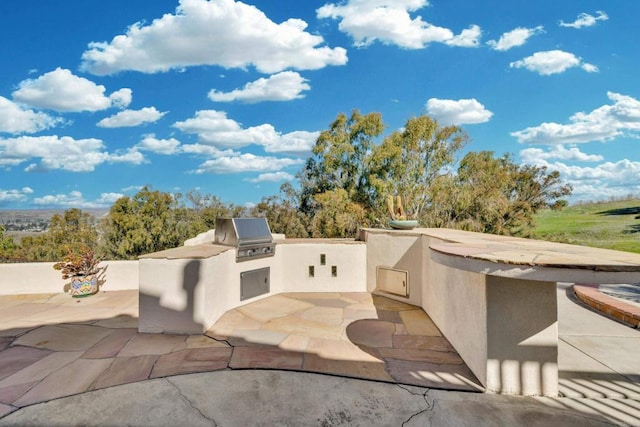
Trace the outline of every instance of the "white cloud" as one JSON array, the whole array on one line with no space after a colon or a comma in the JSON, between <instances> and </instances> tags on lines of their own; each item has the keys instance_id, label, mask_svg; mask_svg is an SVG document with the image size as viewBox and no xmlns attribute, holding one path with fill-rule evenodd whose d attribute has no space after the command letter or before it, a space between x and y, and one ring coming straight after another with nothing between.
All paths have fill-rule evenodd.
<instances>
[{"instance_id":1,"label":"white cloud","mask_svg":"<svg viewBox=\"0 0 640 427\"><path fill-rule=\"evenodd\" d=\"M21 189L13 189L5 190L0 188L0 205L8 203L25 201L29 195L33 193L32 189L28 187L24 187Z\"/></svg>"},{"instance_id":2,"label":"white cloud","mask_svg":"<svg viewBox=\"0 0 640 427\"><path fill-rule=\"evenodd\" d=\"M278 133L271 124L264 124L252 127L244 128L237 122L228 118L224 111L208 110L199 110L194 117L181 122L176 122L173 126L186 133L196 134L202 143L209 144L221 149L230 148L238 148L252 144L263 146L267 152L282 153L305 153L310 151L318 135L317 132L298 131L285 134Z\"/></svg>"},{"instance_id":3,"label":"white cloud","mask_svg":"<svg viewBox=\"0 0 640 427\"><path fill-rule=\"evenodd\" d=\"M525 163L546 167L550 170L554 170L560 172L561 179L573 187L571 199L575 201L581 200L588 201L608 199L612 197L622 197L632 194L640 194L640 162L633 161L626 159L615 162L605 162L595 166L585 167L577 165L571 165L564 162L549 162L543 157L532 158L530 153L522 153L528 149L520 152L521 157Z\"/></svg>"},{"instance_id":4,"label":"white cloud","mask_svg":"<svg viewBox=\"0 0 640 427\"><path fill-rule=\"evenodd\" d=\"M33 133L53 127L64 122L61 118L56 118L41 112L36 112L32 110L24 108L4 97L0 96L0 132L15 134L24 133Z\"/></svg>"},{"instance_id":5,"label":"white cloud","mask_svg":"<svg viewBox=\"0 0 640 427\"><path fill-rule=\"evenodd\" d=\"M77 140L69 136L59 137L54 135L37 137L25 136L0 140L0 165L9 166L15 166L33 159L39 159L40 163L31 163L25 168L25 172L44 171L60 169L72 172L91 172L99 165L105 162L121 162L139 164L141 160L141 154L131 152L110 154L104 150L104 145L102 141L94 138Z\"/></svg>"},{"instance_id":6,"label":"white cloud","mask_svg":"<svg viewBox=\"0 0 640 427\"><path fill-rule=\"evenodd\" d=\"M34 199L33 203L38 206L43 207L58 207L62 208L71 207L83 209L106 208L112 206L115 201L124 195L117 193L102 193L99 198L93 201L86 200L80 191L72 191L68 194L47 195Z\"/></svg>"},{"instance_id":7,"label":"white cloud","mask_svg":"<svg viewBox=\"0 0 640 427\"><path fill-rule=\"evenodd\" d=\"M300 165L305 161L301 159L282 158L258 156L250 153L244 153L228 157L221 157L214 159L208 160L201 164L195 172L199 174L206 173L219 174L249 172L263 172L278 171L287 167Z\"/></svg>"},{"instance_id":8,"label":"white cloud","mask_svg":"<svg viewBox=\"0 0 640 427\"><path fill-rule=\"evenodd\" d=\"M520 143L539 144L570 144L597 141L606 141L624 135L632 137L639 137L640 125L640 101L632 97L611 92L607 92L608 98L613 101L613 105L602 105L589 113L579 112L569 118L570 124L560 124L552 122L542 124L519 131L511 133Z\"/></svg>"},{"instance_id":9,"label":"white cloud","mask_svg":"<svg viewBox=\"0 0 640 427\"><path fill-rule=\"evenodd\" d=\"M426 106L428 114L436 117L441 124L446 125L457 124L455 125L483 123L489 121L493 113L485 108L483 104L479 103L476 99L467 99L453 100L432 98L427 101Z\"/></svg>"},{"instance_id":10,"label":"white cloud","mask_svg":"<svg viewBox=\"0 0 640 427\"><path fill-rule=\"evenodd\" d=\"M603 11L597 11L595 16L585 13L580 13L575 21L570 23L565 23L564 21L560 21L559 25L563 27L569 27L577 29L584 27L589 27L595 25L599 21L603 21L608 20L608 15Z\"/></svg>"},{"instance_id":11,"label":"white cloud","mask_svg":"<svg viewBox=\"0 0 640 427\"><path fill-rule=\"evenodd\" d=\"M95 203L101 206L111 206L119 199L125 196L121 193L116 193L110 192L108 193L101 193L100 197L93 203Z\"/></svg>"},{"instance_id":12,"label":"white cloud","mask_svg":"<svg viewBox=\"0 0 640 427\"><path fill-rule=\"evenodd\" d=\"M237 89L227 93L219 92L214 89L209 92L208 96L212 101L221 102L241 101L249 103L254 103L266 101L286 101L303 98L302 92L310 90L310 86L307 82L299 73L291 71L286 71L271 76L268 78L261 78L253 82L247 83L243 89Z\"/></svg>"},{"instance_id":13,"label":"white cloud","mask_svg":"<svg viewBox=\"0 0 640 427\"><path fill-rule=\"evenodd\" d=\"M505 51L525 44L528 39L533 36L544 32L543 26L539 26L532 28L519 27L503 34L498 41L491 40L486 43L493 49L499 51Z\"/></svg>"},{"instance_id":14,"label":"white cloud","mask_svg":"<svg viewBox=\"0 0 640 427\"><path fill-rule=\"evenodd\" d=\"M127 110L121 111L114 115L101 120L97 125L100 127L109 128L132 127L138 126L145 123L152 123L157 121L164 116L168 112L160 112L154 107L146 107L139 110Z\"/></svg>"},{"instance_id":15,"label":"white cloud","mask_svg":"<svg viewBox=\"0 0 640 427\"><path fill-rule=\"evenodd\" d=\"M271 182L292 181L296 176L286 172L280 171L278 172L273 172L260 174L257 178L248 179L244 180L252 183Z\"/></svg>"},{"instance_id":16,"label":"white cloud","mask_svg":"<svg viewBox=\"0 0 640 427\"><path fill-rule=\"evenodd\" d=\"M130 100L131 93L130 89L122 89L112 94L113 98L105 96L105 87L84 78L73 75L70 70L58 68L53 71L46 73L35 79L28 79L21 82L18 89L11 94L15 100L37 108L69 112L92 111L99 111L109 108L114 104L120 106Z\"/></svg>"},{"instance_id":17,"label":"white cloud","mask_svg":"<svg viewBox=\"0 0 640 427\"><path fill-rule=\"evenodd\" d=\"M180 143L179 141L173 138L167 139L158 139L153 135L146 135L143 139L136 147L141 150L148 151L160 154L169 155L177 153L179 151Z\"/></svg>"},{"instance_id":18,"label":"white cloud","mask_svg":"<svg viewBox=\"0 0 640 427\"><path fill-rule=\"evenodd\" d=\"M338 4L328 3L316 10L318 18L340 19L339 29L352 37L356 46L367 46L377 40L385 44L392 44L409 49L420 49L431 43L437 42L448 44L453 46L472 47L478 46L481 33L480 27L473 25L456 36L450 29L436 26L424 21L421 16L412 18L409 12L414 12L428 5L428 0L350 0L345 3Z\"/></svg>"},{"instance_id":19,"label":"white cloud","mask_svg":"<svg viewBox=\"0 0 640 427\"><path fill-rule=\"evenodd\" d=\"M538 148L528 148L520 151L520 158L526 163L535 163L541 160L557 160L581 162L596 162L604 160L604 156L595 154L591 155L580 151L578 147L572 146L567 149L562 145L554 145L549 148L548 151Z\"/></svg>"},{"instance_id":20,"label":"white cloud","mask_svg":"<svg viewBox=\"0 0 640 427\"><path fill-rule=\"evenodd\" d=\"M588 72L594 72L598 71L597 67L591 64L583 63L582 60L571 53L559 50L537 52L530 56L520 60L510 63L510 68L525 68L530 71L535 72L541 75L548 75L561 73L570 68L579 66Z\"/></svg>"},{"instance_id":21,"label":"white cloud","mask_svg":"<svg viewBox=\"0 0 640 427\"><path fill-rule=\"evenodd\" d=\"M108 98L112 101L112 105L117 108L125 108L129 106L132 100L132 90L128 88L124 88L112 93Z\"/></svg>"},{"instance_id":22,"label":"white cloud","mask_svg":"<svg viewBox=\"0 0 640 427\"><path fill-rule=\"evenodd\" d=\"M173 69L202 65L217 65L227 68L245 68L252 65L263 73L275 73L288 68L303 69L318 69L331 65L344 65L347 61L346 50L340 47L332 48L325 46L323 37L305 31L307 23L299 19L290 19L279 24L275 23L256 7L231 0L208 1L204 0L181 0L175 14L167 14L148 25L137 23L130 26L125 34L114 37L111 42L92 42L82 56L83 60L81 68L97 75L106 75L125 70L133 70L148 73L163 72Z\"/></svg>"}]
</instances>

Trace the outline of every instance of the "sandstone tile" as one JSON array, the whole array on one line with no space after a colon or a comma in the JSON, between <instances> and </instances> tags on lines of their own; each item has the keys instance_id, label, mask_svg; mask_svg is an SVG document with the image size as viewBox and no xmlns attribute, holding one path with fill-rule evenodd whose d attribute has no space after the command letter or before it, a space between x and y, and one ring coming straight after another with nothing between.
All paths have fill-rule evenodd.
<instances>
[{"instance_id":1,"label":"sandstone tile","mask_svg":"<svg viewBox=\"0 0 640 427\"><path fill-rule=\"evenodd\" d=\"M119 314L113 317L107 318L109 319L104 319L93 322L93 325L102 327L115 329L120 328L138 328L138 315L137 311L133 314Z\"/></svg>"},{"instance_id":2,"label":"sandstone tile","mask_svg":"<svg viewBox=\"0 0 640 427\"><path fill-rule=\"evenodd\" d=\"M186 348L186 335L152 334L137 334L130 339L117 356L126 357L148 355L162 355Z\"/></svg>"},{"instance_id":3,"label":"sandstone tile","mask_svg":"<svg viewBox=\"0 0 640 427\"><path fill-rule=\"evenodd\" d=\"M260 330L251 329L246 331L239 330L234 332L233 336L228 337L227 341L231 346L236 347L263 346L266 345L278 346L287 336L287 334L278 331Z\"/></svg>"},{"instance_id":4,"label":"sandstone tile","mask_svg":"<svg viewBox=\"0 0 640 427\"><path fill-rule=\"evenodd\" d=\"M262 325L262 323L256 320L247 317L237 310L230 310L223 315L206 333L207 336L218 337L227 337L233 334L234 330L239 329L259 329Z\"/></svg>"},{"instance_id":5,"label":"sandstone tile","mask_svg":"<svg viewBox=\"0 0 640 427\"><path fill-rule=\"evenodd\" d=\"M377 295L373 295L373 304L377 310L386 310L397 311L412 310L416 310L416 306Z\"/></svg>"},{"instance_id":6,"label":"sandstone tile","mask_svg":"<svg viewBox=\"0 0 640 427\"><path fill-rule=\"evenodd\" d=\"M311 338L297 335L289 335L277 346L284 350L294 351L301 352L306 352L307 348L310 339Z\"/></svg>"},{"instance_id":7,"label":"sandstone tile","mask_svg":"<svg viewBox=\"0 0 640 427\"><path fill-rule=\"evenodd\" d=\"M380 363L383 361L366 350L365 350L350 342L318 338L310 338L307 348L307 353L314 354L324 359Z\"/></svg>"},{"instance_id":8,"label":"sandstone tile","mask_svg":"<svg viewBox=\"0 0 640 427\"><path fill-rule=\"evenodd\" d=\"M111 333L111 330L95 326L81 325L72 325L63 324L59 325L48 325L29 332L17 339L13 345L23 345L32 347L43 348L59 351L82 351L86 350Z\"/></svg>"},{"instance_id":9,"label":"sandstone tile","mask_svg":"<svg viewBox=\"0 0 640 427\"><path fill-rule=\"evenodd\" d=\"M279 294L285 297L296 299L304 300L309 298L318 300L323 299L341 299L341 293L335 292L289 292L285 293Z\"/></svg>"},{"instance_id":10,"label":"sandstone tile","mask_svg":"<svg viewBox=\"0 0 640 427\"><path fill-rule=\"evenodd\" d=\"M309 303L280 295L276 295L265 299L239 307L236 310L248 317L261 322L265 322L292 314L301 311L311 308L315 305Z\"/></svg>"},{"instance_id":11,"label":"sandstone tile","mask_svg":"<svg viewBox=\"0 0 640 427\"><path fill-rule=\"evenodd\" d=\"M150 378L162 377L172 375L219 370L227 368L232 352L232 348L196 348L192 349L187 349L160 356L155 364L151 373Z\"/></svg>"},{"instance_id":12,"label":"sandstone tile","mask_svg":"<svg viewBox=\"0 0 640 427\"><path fill-rule=\"evenodd\" d=\"M275 369L287 369L298 370L302 368L304 353L292 351L283 350L277 347L236 347L233 351L229 365L232 369L252 368Z\"/></svg>"},{"instance_id":13,"label":"sandstone tile","mask_svg":"<svg viewBox=\"0 0 640 427\"><path fill-rule=\"evenodd\" d=\"M380 362L376 363L369 362L342 360L326 359L316 355L307 353L304 358L303 371L313 372L344 376L356 378L389 382L394 382L394 379L386 372L384 363Z\"/></svg>"},{"instance_id":14,"label":"sandstone tile","mask_svg":"<svg viewBox=\"0 0 640 427\"><path fill-rule=\"evenodd\" d=\"M76 323L83 322L92 322L96 320L112 318L114 314L114 310L110 309L96 308L89 306L61 306L56 307L52 310L48 310L45 312L36 313L29 316L26 320L33 322L40 322L44 324Z\"/></svg>"},{"instance_id":15,"label":"sandstone tile","mask_svg":"<svg viewBox=\"0 0 640 427\"><path fill-rule=\"evenodd\" d=\"M438 336L442 336L441 332L438 329L433 322L423 310L420 309L416 310L412 310L400 312L401 319L407 330L410 335Z\"/></svg>"},{"instance_id":16,"label":"sandstone tile","mask_svg":"<svg viewBox=\"0 0 640 427\"><path fill-rule=\"evenodd\" d=\"M124 357L115 357L109 367L99 376L91 387L92 390L123 384L140 381L148 379L154 364L159 356L153 355L144 355L146 356Z\"/></svg>"},{"instance_id":17,"label":"sandstone tile","mask_svg":"<svg viewBox=\"0 0 640 427\"><path fill-rule=\"evenodd\" d=\"M20 346L14 346L0 352L0 380L8 377L49 355L51 351L39 349Z\"/></svg>"},{"instance_id":18,"label":"sandstone tile","mask_svg":"<svg viewBox=\"0 0 640 427\"><path fill-rule=\"evenodd\" d=\"M343 318L343 310L339 308L334 307L322 306L317 306L296 314L296 317L325 324L338 326L342 324Z\"/></svg>"},{"instance_id":19,"label":"sandstone tile","mask_svg":"<svg viewBox=\"0 0 640 427\"><path fill-rule=\"evenodd\" d=\"M329 338L338 339L342 336L343 330L341 326L329 325L316 322L292 316L285 317L274 319L264 324L262 328L264 330L270 330L284 333L309 337Z\"/></svg>"},{"instance_id":20,"label":"sandstone tile","mask_svg":"<svg viewBox=\"0 0 640 427\"><path fill-rule=\"evenodd\" d=\"M355 301L360 304L373 305L373 296L368 292L341 292L341 297L348 300Z\"/></svg>"},{"instance_id":21,"label":"sandstone tile","mask_svg":"<svg viewBox=\"0 0 640 427\"><path fill-rule=\"evenodd\" d=\"M186 349L197 348L228 348L229 346L227 343L216 340L205 335L189 335L186 340Z\"/></svg>"},{"instance_id":22,"label":"sandstone tile","mask_svg":"<svg viewBox=\"0 0 640 427\"><path fill-rule=\"evenodd\" d=\"M392 336L395 331L395 327L394 323L377 320L359 320L354 322L347 327L347 336L353 343L369 347L375 347L379 348L384 347L392 347Z\"/></svg>"},{"instance_id":23,"label":"sandstone tile","mask_svg":"<svg viewBox=\"0 0 640 427\"><path fill-rule=\"evenodd\" d=\"M229 336L227 340L233 347L246 346L262 346L266 345L277 346L287 337L287 334L279 331L265 330L235 330L233 336Z\"/></svg>"},{"instance_id":24,"label":"sandstone tile","mask_svg":"<svg viewBox=\"0 0 640 427\"><path fill-rule=\"evenodd\" d=\"M406 348L402 349L392 348L380 348L378 350L380 355L385 359L394 359L421 362L427 362L439 365L458 365L464 363L460 356L455 352L437 351L426 349ZM441 369L447 369L445 366Z\"/></svg>"},{"instance_id":25,"label":"sandstone tile","mask_svg":"<svg viewBox=\"0 0 640 427\"><path fill-rule=\"evenodd\" d=\"M37 381L21 384L0 388L0 404L11 404L17 399L29 390L33 385L37 384Z\"/></svg>"},{"instance_id":26,"label":"sandstone tile","mask_svg":"<svg viewBox=\"0 0 640 427\"><path fill-rule=\"evenodd\" d=\"M360 320L361 319L378 319L378 315L377 311L373 308L365 309L356 309L352 307L354 306L350 306L344 309L343 312L344 319Z\"/></svg>"},{"instance_id":27,"label":"sandstone tile","mask_svg":"<svg viewBox=\"0 0 640 427\"><path fill-rule=\"evenodd\" d=\"M416 348L428 349L438 351L443 351L454 352L455 350L446 338L439 336L425 336L407 335L395 334L392 339L394 348Z\"/></svg>"},{"instance_id":28,"label":"sandstone tile","mask_svg":"<svg viewBox=\"0 0 640 427\"><path fill-rule=\"evenodd\" d=\"M86 351L82 357L85 358L102 358L115 357L123 348L130 339L137 334L137 329L128 328L126 329L121 329L109 330L110 334L97 343Z\"/></svg>"},{"instance_id":29,"label":"sandstone tile","mask_svg":"<svg viewBox=\"0 0 640 427\"><path fill-rule=\"evenodd\" d=\"M392 359L385 359L387 370L389 374L398 383L424 387L453 390L476 391L483 390L476 378L471 372L466 365L440 365L431 363Z\"/></svg>"},{"instance_id":30,"label":"sandstone tile","mask_svg":"<svg viewBox=\"0 0 640 427\"><path fill-rule=\"evenodd\" d=\"M394 336L400 336L409 335L409 334L404 324L402 323L395 323L395 332Z\"/></svg>"},{"instance_id":31,"label":"sandstone tile","mask_svg":"<svg viewBox=\"0 0 640 427\"><path fill-rule=\"evenodd\" d=\"M302 298L298 298L298 300L306 302L314 305L318 307L327 307L340 308L344 308L352 304L352 303L343 299L339 298L319 298L314 296L312 297Z\"/></svg>"},{"instance_id":32,"label":"sandstone tile","mask_svg":"<svg viewBox=\"0 0 640 427\"><path fill-rule=\"evenodd\" d=\"M3 404L0 403L0 418L1 418L7 415L17 409L11 406Z\"/></svg>"},{"instance_id":33,"label":"sandstone tile","mask_svg":"<svg viewBox=\"0 0 640 427\"><path fill-rule=\"evenodd\" d=\"M0 381L0 387L6 387L35 381L39 381L56 371L68 365L81 356L83 352L54 352Z\"/></svg>"},{"instance_id":34,"label":"sandstone tile","mask_svg":"<svg viewBox=\"0 0 640 427\"><path fill-rule=\"evenodd\" d=\"M0 337L13 339L14 338L22 335L29 331L37 328L41 326L37 324L32 324L29 326L25 326L30 322L21 321L15 321L1 322L2 326L2 330L0 330Z\"/></svg>"},{"instance_id":35,"label":"sandstone tile","mask_svg":"<svg viewBox=\"0 0 640 427\"><path fill-rule=\"evenodd\" d=\"M55 305L42 304L27 302L14 305L3 309L0 318L2 321L3 325L10 320L20 320L24 322L28 325L31 325L28 322L32 316L41 316L46 320L46 313L49 312L53 313L57 308Z\"/></svg>"},{"instance_id":36,"label":"sandstone tile","mask_svg":"<svg viewBox=\"0 0 640 427\"><path fill-rule=\"evenodd\" d=\"M10 337L0 337L0 351L4 350L9 347L9 346L12 342L14 338L15 337L8 336Z\"/></svg>"},{"instance_id":37,"label":"sandstone tile","mask_svg":"<svg viewBox=\"0 0 640 427\"><path fill-rule=\"evenodd\" d=\"M398 311L383 310L379 309L377 312L378 319L381 320L390 322L395 323L401 323L402 321L400 315Z\"/></svg>"},{"instance_id":38,"label":"sandstone tile","mask_svg":"<svg viewBox=\"0 0 640 427\"><path fill-rule=\"evenodd\" d=\"M53 373L47 377L14 402L14 405L20 407L61 397L80 393L88 390L90 386L99 375L106 370L112 361L109 359L77 359L72 363Z\"/></svg>"}]
</instances>

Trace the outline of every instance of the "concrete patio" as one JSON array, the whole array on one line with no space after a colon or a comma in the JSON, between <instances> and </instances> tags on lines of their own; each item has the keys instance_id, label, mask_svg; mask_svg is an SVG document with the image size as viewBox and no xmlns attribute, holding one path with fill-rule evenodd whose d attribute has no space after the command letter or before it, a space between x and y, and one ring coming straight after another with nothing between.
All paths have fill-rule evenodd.
<instances>
[{"instance_id":1,"label":"concrete patio","mask_svg":"<svg viewBox=\"0 0 640 427\"><path fill-rule=\"evenodd\" d=\"M130 424L174 425L175 417L194 425L222 421L222 425L257 424L316 425L399 425L406 421L420 425L439 420L461 425L547 424L578 425L640 425L640 332L598 315L573 301L568 285L558 285L560 391L565 398L540 398L468 393L480 389L459 356L420 308L366 293L279 294L229 311L204 335L141 334L137 332L137 291L104 292L86 299L72 299L66 294L0 296L0 418L0 425L93 425ZM247 413L245 395L253 395L257 407ZM67 409L82 404L82 416ZM99 398L96 404L85 405L90 396Z\"/></svg>"}]
</instances>

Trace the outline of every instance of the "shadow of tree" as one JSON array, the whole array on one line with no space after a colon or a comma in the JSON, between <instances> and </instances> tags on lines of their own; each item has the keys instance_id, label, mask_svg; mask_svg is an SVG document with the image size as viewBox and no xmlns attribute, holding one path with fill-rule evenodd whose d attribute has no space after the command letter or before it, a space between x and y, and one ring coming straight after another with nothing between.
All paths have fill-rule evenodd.
<instances>
[{"instance_id":1,"label":"shadow of tree","mask_svg":"<svg viewBox=\"0 0 640 427\"><path fill-rule=\"evenodd\" d=\"M613 216L626 215L635 215L640 214L640 206L636 207L633 207L614 209L598 212L599 215Z\"/></svg>"},{"instance_id":2,"label":"shadow of tree","mask_svg":"<svg viewBox=\"0 0 640 427\"><path fill-rule=\"evenodd\" d=\"M626 227L624 231L623 229L623 234L631 234L640 233L640 224L636 224Z\"/></svg>"}]
</instances>

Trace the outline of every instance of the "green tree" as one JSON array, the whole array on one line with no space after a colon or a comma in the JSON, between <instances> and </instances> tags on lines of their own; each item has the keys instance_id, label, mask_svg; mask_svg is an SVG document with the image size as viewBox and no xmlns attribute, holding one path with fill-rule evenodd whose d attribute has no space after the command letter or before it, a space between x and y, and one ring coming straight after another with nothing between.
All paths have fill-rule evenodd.
<instances>
[{"instance_id":1,"label":"green tree","mask_svg":"<svg viewBox=\"0 0 640 427\"><path fill-rule=\"evenodd\" d=\"M383 201L390 195L402 197L407 214L421 220L431 203L431 186L435 179L450 172L455 160L455 156L468 141L468 136L457 126L440 126L437 121L425 115L408 120L403 130L393 132L378 146L372 150L368 179L373 190L371 198L377 222L383 221L386 217Z\"/></svg>"},{"instance_id":2,"label":"green tree","mask_svg":"<svg viewBox=\"0 0 640 427\"><path fill-rule=\"evenodd\" d=\"M56 214L52 217L47 231L40 236L29 236L21 239L21 248L18 252L21 258L32 261L59 261L68 251L78 247L88 247L95 251L98 244L98 236L94 216L77 208L65 210L62 215Z\"/></svg>"},{"instance_id":3,"label":"green tree","mask_svg":"<svg viewBox=\"0 0 640 427\"><path fill-rule=\"evenodd\" d=\"M366 213L362 205L351 200L346 190L342 189L337 189L326 191L315 196L315 201L319 207L318 210L311 220L311 229L313 237L337 238L342 237L356 237L359 228L364 222L366 217Z\"/></svg>"},{"instance_id":4,"label":"green tree","mask_svg":"<svg viewBox=\"0 0 640 427\"><path fill-rule=\"evenodd\" d=\"M490 151L468 153L461 162L455 175L444 175L435 180L430 189L431 195L431 204L424 219L426 225L436 227L457 228L472 231L494 234L527 236L530 232L536 212L561 198L571 193L571 186L562 183L558 171L548 172L546 168L528 165L517 165L508 154L498 158Z\"/></svg>"},{"instance_id":5,"label":"green tree","mask_svg":"<svg viewBox=\"0 0 640 427\"><path fill-rule=\"evenodd\" d=\"M135 195L131 198L127 196L118 199L110 209L108 216L102 224L103 238L101 248L105 255L112 259L134 259L140 255L179 246L186 240L189 227L184 210L180 210L177 199L171 194L152 190L145 186Z\"/></svg>"},{"instance_id":6,"label":"green tree","mask_svg":"<svg viewBox=\"0 0 640 427\"><path fill-rule=\"evenodd\" d=\"M14 240L11 236L5 235L5 228L0 223L0 260L10 260L14 259L16 250L18 249L18 245L15 244Z\"/></svg>"},{"instance_id":7,"label":"green tree","mask_svg":"<svg viewBox=\"0 0 640 427\"><path fill-rule=\"evenodd\" d=\"M190 207L181 207L185 220L188 224L187 237L193 237L199 234L215 228L217 218L232 217L236 217L241 216L244 212L245 208L234 204L227 205L214 195L203 195L197 191L191 191L185 195L190 204ZM177 197L178 201L181 198Z\"/></svg>"},{"instance_id":8,"label":"green tree","mask_svg":"<svg viewBox=\"0 0 640 427\"><path fill-rule=\"evenodd\" d=\"M301 184L301 209L307 214L312 214L317 210L316 196L329 191L340 189L344 190L350 200L368 206L371 202L368 195L369 189L368 173L370 154L375 139L382 134L384 127L380 113L371 113L363 115L355 109L349 118L342 112L331 125L328 130L322 131L317 140L313 149L313 155L307 161L302 171L298 174Z\"/></svg>"},{"instance_id":9,"label":"green tree","mask_svg":"<svg viewBox=\"0 0 640 427\"><path fill-rule=\"evenodd\" d=\"M309 221L308 217L299 209L300 203L300 196L290 183L286 183L281 186L279 195L265 197L252 209L251 216L261 217L265 217L269 224L272 233L284 233L288 238L305 237L309 237L308 225Z\"/></svg>"}]
</instances>

